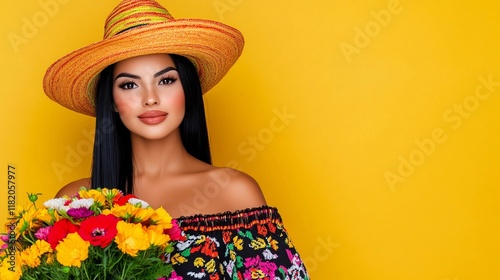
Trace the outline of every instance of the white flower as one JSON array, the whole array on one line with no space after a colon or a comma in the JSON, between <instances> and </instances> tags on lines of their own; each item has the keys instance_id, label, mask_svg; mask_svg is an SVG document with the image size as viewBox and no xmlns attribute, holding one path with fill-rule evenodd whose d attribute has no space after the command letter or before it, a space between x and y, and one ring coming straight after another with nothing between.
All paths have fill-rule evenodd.
<instances>
[{"instance_id":1,"label":"white flower","mask_svg":"<svg viewBox=\"0 0 500 280\"><path fill-rule=\"evenodd\" d=\"M130 198L127 202L137 207L146 208L150 205L146 202L140 199L136 198Z\"/></svg>"},{"instance_id":2,"label":"white flower","mask_svg":"<svg viewBox=\"0 0 500 280\"><path fill-rule=\"evenodd\" d=\"M49 209L62 210L64 205L67 200L66 198L53 198L55 199L46 200L48 201L44 202L44 206L48 208Z\"/></svg>"},{"instance_id":3,"label":"white flower","mask_svg":"<svg viewBox=\"0 0 500 280\"><path fill-rule=\"evenodd\" d=\"M69 206L71 208L89 208L93 205L94 201L94 199L92 198L84 198L76 200L75 200L70 203Z\"/></svg>"}]
</instances>

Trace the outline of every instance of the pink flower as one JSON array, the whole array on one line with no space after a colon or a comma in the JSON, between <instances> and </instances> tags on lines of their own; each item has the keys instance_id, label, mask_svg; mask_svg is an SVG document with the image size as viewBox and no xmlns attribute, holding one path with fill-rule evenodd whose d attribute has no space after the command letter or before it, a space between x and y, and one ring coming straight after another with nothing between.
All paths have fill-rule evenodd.
<instances>
[{"instance_id":1,"label":"pink flower","mask_svg":"<svg viewBox=\"0 0 500 280\"><path fill-rule=\"evenodd\" d=\"M49 226L47 227L43 227L38 230L35 234L35 237L41 240L43 240L47 241L47 238L49 234L50 230L52 227L53 226Z\"/></svg>"},{"instance_id":2,"label":"pink flower","mask_svg":"<svg viewBox=\"0 0 500 280\"><path fill-rule=\"evenodd\" d=\"M6 250L9 246L9 242L10 238L9 235L5 234L0 234L0 239L3 243L1 247L0 248L0 253L1 253Z\"/></svg>"},{"instance_id":3,"label":"pink flower","mask_svg":"<svg viewBox=\"0 0 500 280\"><path fill-rule=\"evenodd\" d=\"M173 219L171 222L173 227L167 230L166 229L166 234L168 234L170 236L171 240L178 241L176 240L181 240L185 237L183 235L182 237L182 232L179 227L177 220Z\"/></svg>"},{"instance_id":4,"label":"pink flower","mask_svg":"<svg viewBox=\"0 0 500 280\"><path fill-rule=\"evenodd\" d=\"M168 279L169 280L183 280L183 279L180 275L179 277L175 271L174 270Z\"/></svg>"},{"instance_id":5,"label":"pink flower","mask_svg":"<svg viewBox=\"0 0 500 280\"><path fill-rule=\"evenodd\" d=\"M0 240L4 242L4 243L8 243L9 241L9 236L7 234L3 234L1 235L0 236Z\"/></svg>"}]
</instances>

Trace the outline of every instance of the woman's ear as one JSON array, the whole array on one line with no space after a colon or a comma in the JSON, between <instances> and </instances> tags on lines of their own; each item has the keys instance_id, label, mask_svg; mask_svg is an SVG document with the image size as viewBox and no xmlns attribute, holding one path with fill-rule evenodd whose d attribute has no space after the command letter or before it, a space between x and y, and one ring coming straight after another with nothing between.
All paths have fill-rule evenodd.
<instances>
[{"instance_id":1,"label":"woman's ear","mask_svg":"<svg viewBox=\"0 0 500 280\"><path fill-rule=\"evenodd\" d=\"M115 103L113 103L114 112L118 112L118 110Z\"/></svg>"}]
</instances>

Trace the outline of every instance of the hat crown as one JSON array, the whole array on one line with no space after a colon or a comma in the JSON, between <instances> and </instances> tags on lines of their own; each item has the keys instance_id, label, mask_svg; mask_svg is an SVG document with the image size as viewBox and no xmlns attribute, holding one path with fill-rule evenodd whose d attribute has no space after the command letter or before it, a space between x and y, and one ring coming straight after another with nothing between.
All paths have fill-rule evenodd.
<instances>
[{"instance_id":1,"label":"hat crown","mask_svg":"<svg viewBox=\"0 0 500 280\"><path fill-rule=\"evenodd\" d=\"M156 23L175 20L174 19L167 10L154 0L124 0L118 4L108 16L105 22L104 39L109 38L125 31L141 26Z\"/></svg>"}]
</instances>

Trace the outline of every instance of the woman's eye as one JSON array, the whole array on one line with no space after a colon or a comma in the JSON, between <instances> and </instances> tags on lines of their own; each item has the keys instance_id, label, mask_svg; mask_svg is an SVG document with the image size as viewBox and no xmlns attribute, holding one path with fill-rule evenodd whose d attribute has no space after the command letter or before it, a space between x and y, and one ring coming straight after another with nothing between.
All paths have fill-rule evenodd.
<instances>
[{"instance_id":1,"label":"woman's eye","mask_svg":"<svg viewBox=\"0 0 500 280\"><path fill-rule=\"evenodd\" d=\"M136 84L131 82L126 82L124 83L123 83L118 86L119 88L127 90L132 89L138 86L134 85Z\"/></svg>"},{"instance_id":2,"label":"woman's eye","mask_svg":"<svg viewBox=\"0 0 500 280\"><path fill-rule=\"evenodd\" d=\"M177 80L174 78L164 78L162 79L161 79L159 84L164 84L166 85L171 84Z\"/></svg>"}]
</instances>

